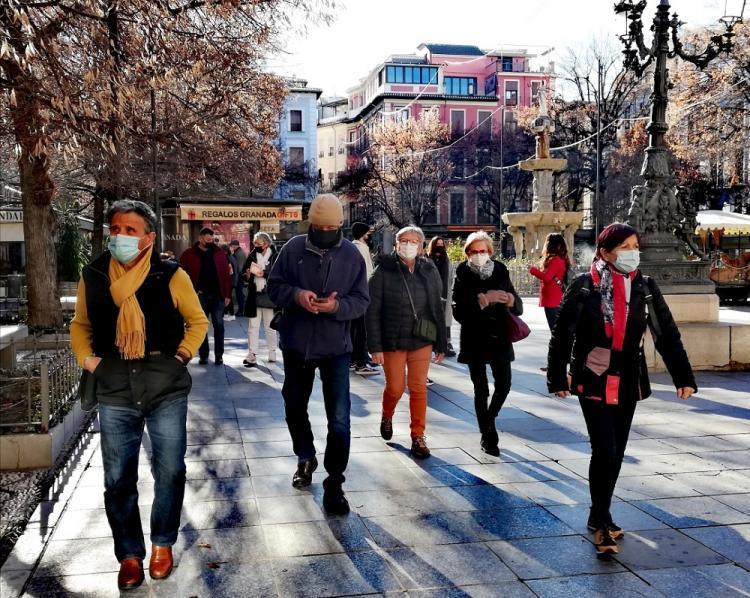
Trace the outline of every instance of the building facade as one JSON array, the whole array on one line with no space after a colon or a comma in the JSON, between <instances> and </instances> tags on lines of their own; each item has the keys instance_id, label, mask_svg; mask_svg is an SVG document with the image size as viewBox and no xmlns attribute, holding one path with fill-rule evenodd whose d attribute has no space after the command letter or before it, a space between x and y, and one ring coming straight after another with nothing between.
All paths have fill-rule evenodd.
<instances>
[{"instance_id":1,"label":"building facade","mask_svg":"<svg viewBox=\"0 0 750 598\"><path fill-rule=\"evenodd\" d=\"M429 232L460 235L480 225L488 230L500 226L499 215L487 209L489 205L502 205L502 198L492 196L492 191L478 189L479 185L470 177L482 164L482 157L473 145L469 156L458 142L471 136L486 148L499 143L502 157L503 133L516 126L517 108L531 106L545 87L549 89L553 81L554 65L537 66L536 56L523 49L485 51L470 45L421 44L413 55L394 55L376 66L355 86L349 89L347 110L334 111L331 105L321 105L318 132L319 151L326 153L321 164L322 186L330 190L352 159L366 151L372 127L388 118L401 119L419 118L424 110L436 110L441 122L449 126L453 146L450 150L454 168L450 183L430 211L424 226ZM350 205L351 219L366 219L371 216L363 204L355 200Z\"/></svg>"}]
</instances>

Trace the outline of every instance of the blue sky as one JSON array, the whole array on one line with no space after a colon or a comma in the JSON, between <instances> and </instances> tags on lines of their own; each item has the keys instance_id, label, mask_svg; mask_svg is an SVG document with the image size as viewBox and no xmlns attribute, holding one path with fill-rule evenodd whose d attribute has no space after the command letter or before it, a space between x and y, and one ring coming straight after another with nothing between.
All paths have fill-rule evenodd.
<instances>
[{"instance_id":1,"label":"blue sky","mask_svg":"<svg viewBox=\"0 0 750 598\"><path fill-rule=\"evenodd\" d=\"M423 42L473 44L485 49L520 45L535 46L528 49L540 52L549 47L556 49L549 55L558 62L569 47L584 48L594 38L609 38L619 43L616 36L625 32L624 17L613 14L613 0L378 0L337 0L339 5L335 22L330 26L311 26L307 37L289 40L287 47L288 54L271 59L270 66L275 72L306 78L311 86L322 88L325 96L341 95L391 53L415 52L417 45ZM671 0L671 7L689 27L715 23L724 11L725 0ZM651 18L658 0L649 0L646 14Z\"/></svg>"}]
</instances>

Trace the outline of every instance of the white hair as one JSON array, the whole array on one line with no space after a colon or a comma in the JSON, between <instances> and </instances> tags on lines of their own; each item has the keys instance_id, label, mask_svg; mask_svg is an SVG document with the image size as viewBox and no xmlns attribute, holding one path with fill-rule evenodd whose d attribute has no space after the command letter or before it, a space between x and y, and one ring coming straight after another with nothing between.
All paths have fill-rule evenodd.
<instances>
[{"instance_id":1,"label":"white hair","mask_svg":"<svg viewBox=\"0 0 750 598\"><path fill-rule=\"evenodd\" d=\"M416 226L410 226L412 225L401 228L396 234L396 242L398 242L402 236L409 233L413 233L419 236L421 243L424 243L426 237L422 229Z\"/></svg>"},{"instance_id":2,"label":"white hair","mask_svg":"<svg viewBox=\"0 0 750 598\"><path fill-rule=\"evenodd\" d=\"M492 239L485 231L480 230L472 233L469 235L464 245L464 253L468 254L469 247L474 243L478 241L483 242L486 244L489 253L491 256L494 252L494 248L493 244Z\"/></svg>"}]
</instances>

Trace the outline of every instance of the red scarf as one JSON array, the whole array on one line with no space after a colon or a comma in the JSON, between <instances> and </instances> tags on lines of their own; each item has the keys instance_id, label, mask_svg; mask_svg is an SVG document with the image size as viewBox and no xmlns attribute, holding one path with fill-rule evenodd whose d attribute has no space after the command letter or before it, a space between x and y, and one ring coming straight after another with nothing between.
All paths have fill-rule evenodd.
<instances>
[{"instance_id":1,"label":"red scarf","mask_svg":"<svg viewBox=\"0 0 750 598\"><path fill-rule=\"evenodd\" d=\"M611 310L605 303L609 298L609 294L605 288L602 294L602 309L604 313L605 325L605 335L612 340L611 350L616 351L622 351L624 344L628 311L625 288L625 276L629 277L632 282L638 270L626 275L619 273L607 265L612 283L611 296ZM607 374L605 397L607 404L617 405L619 401L619 392L620 374L615 374ZM590 269L593 283L601 288L601 277L594 261ZM608 312L612 314L611 321L608 316Z\"/></svg>"}]
</instances>

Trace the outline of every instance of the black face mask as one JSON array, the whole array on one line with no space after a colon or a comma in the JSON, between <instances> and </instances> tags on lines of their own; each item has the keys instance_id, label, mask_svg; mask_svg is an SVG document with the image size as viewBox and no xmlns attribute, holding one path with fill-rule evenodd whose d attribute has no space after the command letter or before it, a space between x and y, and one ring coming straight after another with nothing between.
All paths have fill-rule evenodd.
<instances>
[{"instance_id":1,"label":"black face mask","mask_svg":"<svg viewBox=\"0 0 750 598\"><path fill-rule=\"evenodd\" d=\"M336 246L342 238L342 230L341 228L331 231L318 230L311 226L308 232L308 239L317 248L326 250Z\"/></svg>"}]
</instances>

